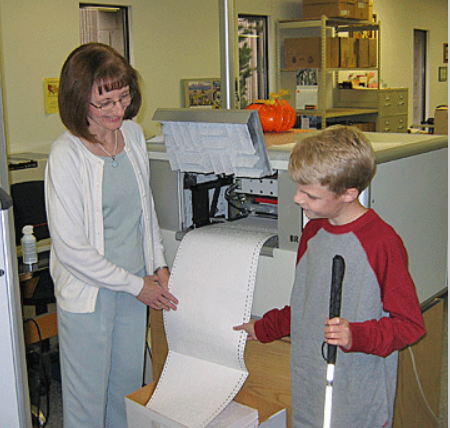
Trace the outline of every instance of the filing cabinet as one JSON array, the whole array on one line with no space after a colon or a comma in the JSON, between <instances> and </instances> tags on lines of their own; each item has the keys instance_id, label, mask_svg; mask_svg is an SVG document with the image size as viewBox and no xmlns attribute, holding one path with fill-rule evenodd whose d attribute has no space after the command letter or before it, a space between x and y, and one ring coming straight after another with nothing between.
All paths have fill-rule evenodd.
<instances>
[{"instance_id":1,"label":"filing cabinet","mask_svg":"<svg viewBox=\"0 0 450 428\"><path fill-rule=\"evenodd\" d=\"M385 89L341 89L337 90L335 106L341 108L362 108L375 109L377 113L377 124L376 128L377 132L394 133L403 133L408 131L408 88L387 88Z\"/></svg>"},{"instance_id":2,"label":"filing cabinet","mask_svg":"<svg viewBox=\"0 0 450 428\"><path fill-rule=\"evenodd\" d=\"M398 133L407 132L408 126L408 88L395 88L393 89L383 89L379 90L379 100L377 126L377 132L391 132Z\"/></svg>"},{"instance_id":3,"label":"filing cabinet","mask_svg":"<svg viewBox=\"0 0 450 428\"><path fill-rule=\"evenodd\" d=\"M392 133L398 133L407 132L407 121L406 116L396 116L378 117L377 124L377 132Z\"/></svg>"}]
</instances>

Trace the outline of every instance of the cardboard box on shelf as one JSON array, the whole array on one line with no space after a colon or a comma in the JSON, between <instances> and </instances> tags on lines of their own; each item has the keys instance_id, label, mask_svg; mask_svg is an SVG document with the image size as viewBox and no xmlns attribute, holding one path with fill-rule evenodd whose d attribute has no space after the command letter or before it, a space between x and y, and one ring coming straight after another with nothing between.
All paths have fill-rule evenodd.
<instances>
[{"instance_id":1,"label":"cardboard box on shelf","mask_svg":"<svg viewBox=\"0 0 450 428\"><path fill-rule=\"evenodd\" d=\"M183 428L183 426L169 418L152 411L145 406L151 397L156 386L155 381L134 392L125 397L128 428L136 428L157 426L161 428ZM254 409L258 410L259 420L259 425L251 424L248 428L256 426L260 428L287 428L287 413L285 408L278 404L258 395L246 390L241 389L236 396L234 401ZM226 425L222 428L228 428Z\"/></svg>"},{"instance_id":2,"label":"cardboard box on shelf","mask_svg":"<svg viewBox=\"0 0 450 428\"><path fill-rule=\"evenodd\" d=\"M372 68L377 66L377 39L371 38L356 38L357 66L360 68Z\"/></svg>"},{"instance_id":3,"label":"cardboard box on shelf","mask_svg":"<svg viewBox=\"0 0 450 428\"><path fill-rule=\"evenodd\" d=\"M374 21L373 10L373 0L369 0L368 5L368 11L369 21Z\"/></svg>"},{"instance_id":4,"label":"cardboard box on shelf","mask_svg":"<svg viewBox=\"0 0 450 428\"><path fill-rule=\"evenodd\" d=\"M370 13L372 9L372 15L373 13L373 8L370 7L369 2L368 0L357 0L355 4L354 14L354 18L362 20L371 21L371 17Z\"/></svg>"},{"instance_id":5,"label":"cardboard box on shelf","mask_svg":"<svg viewBox=\"0 0 450 428\"><path fill-rule=\"evenodd\" d=\"M303 5L303 18L308 19L319 19L323 15L324 15L330 18L355 18L355 0L304 0Z\"/></svg>"},{"instance_id":6,"label":"cardboard box on shelf","mask_svg":"<svg viewBox=\"0 0 450 428\"><path fill-rule=\"evenodd\" d=\"M300 68L321 68L321 37L314 37L312 38L301 38L285 39L284 44L285 68L289 70L294 70ZM326 63L328 68L335 68L339 67L339 38L335 38L327 37L326 42Z\"/></svg>"},{"instance_id":7,"label":"cardboard box on shelf","mask_svg":"<svg viewBox=\"0 0 450 428\"><path fill-rule=\"evenodd\" d=\"M378 55L378 40L374 38L370 38L369 41L369 54L368 67L377 67Z\"/></svg>"},{"instance_id":8,"label":"cardboard box on shelf","mask_svg":"<svg viewBox=\"0 0 450 428\"><path fill-rule=\"evenodd\" d=\"M437 134L448 134L448 107L440 107L435 110L434 125L434 133Z\"/></svg>"},{"instance_id":9,"label":"cardboard box on shelf","mask_svg":"<svg viewBox=\"0 0 450 428\"><path fill-rule=\"evenodd\" d=\"M356 123L352 125L358 128L364 132L375 132L376 130L376 123L372 122L369 122L365 123Z\"/></svg>"},{"instance_id":10,"label":"cardboard box on shelf","mask_svg":"<svg viewBox=\"0 0 450 428\"><path fill-rule=\"evenodd\" d=\"M303 5L325 4L333 4L341 2L350 3L354 4L356 0L303 0Z\"/></svg>"},{"instance_id":11,"label":"cardboard box on shelf","mask_svg":"<svg viewBox=\"0 0 450 428\"><path fill-rule=\"evenodd\" d=\"M340 50L339 48L340 56L340 68L357 68L358 65L357 60L357 48L356 39L348 37L341 37L338 38L340 45Z\"/></svg>"}]
</instances>

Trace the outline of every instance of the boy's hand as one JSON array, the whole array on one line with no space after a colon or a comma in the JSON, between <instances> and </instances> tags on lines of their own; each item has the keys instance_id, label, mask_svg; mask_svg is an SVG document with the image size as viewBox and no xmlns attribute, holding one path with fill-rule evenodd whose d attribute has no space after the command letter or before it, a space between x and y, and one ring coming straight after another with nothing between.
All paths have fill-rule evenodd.
<instances>
[{"instance_id":1,"label":"boy's hand","mask_svg":"<svg viewBox=\"0 0 450 428\"><path fill-rule=\"evenodd\" d=\"M254 326L255 320L250 320L250 322L242 324L238 326L233 327L233 330L240 331L238 330L243 330L247 332L248 334L247 339L248 341L255 340L257 341L258 339L255 332Z\"/></svg>"},{"instance_id":2,"label":"boy's hand","mask_svg":"<svg viewBox=\"0 0 450 428\"><path fill-rule=\"evenodd\" d=\"M347 350L351 348L352 344L352 335L351 331L350 326L347 320L342 318L338 317L331 319L327 318L325 323L324 334L326 343L331 345L340 346Z\"/></svg>"}]
</instances>

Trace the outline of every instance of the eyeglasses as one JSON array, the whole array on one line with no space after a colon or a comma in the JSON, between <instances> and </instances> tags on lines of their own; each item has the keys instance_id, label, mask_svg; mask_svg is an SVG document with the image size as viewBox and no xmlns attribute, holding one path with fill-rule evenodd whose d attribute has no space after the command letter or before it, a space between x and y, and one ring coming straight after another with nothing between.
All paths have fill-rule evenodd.
<instances>
[{"instance_id":1,"label":"eyeglasses","mask_svg":"<svg viewBox=\"0 0 450 428\"><path fill-rule=\"evenodd\" d=\"M127 107L131 104L132 98L132 94L130 93L126 93L117 101L110 100L105 102L98 105L96 105L91 102L90 103L94 108L100 109L104 111L108 111L113 109L115 107L116 103L120 102L122 106L122 107L126 108Z\"/></svg>"}]
</instances>

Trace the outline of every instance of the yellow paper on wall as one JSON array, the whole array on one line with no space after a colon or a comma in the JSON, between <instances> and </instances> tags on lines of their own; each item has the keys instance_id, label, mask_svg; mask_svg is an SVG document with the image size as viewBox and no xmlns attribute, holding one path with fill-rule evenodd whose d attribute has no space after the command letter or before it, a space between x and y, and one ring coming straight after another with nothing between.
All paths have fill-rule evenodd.
<instances>
[{"instance_id":1,"label":"yellow paper on wall","mask_svg":"<svg viewBox=\"0 0 450 428\"><path fill-rule=\"evenodd\" d=\"M44 85L45 105L46 113L49 114L58 112L58 98L59 82L59 78L44 78Z\"/></svg>"}]
</instances>

